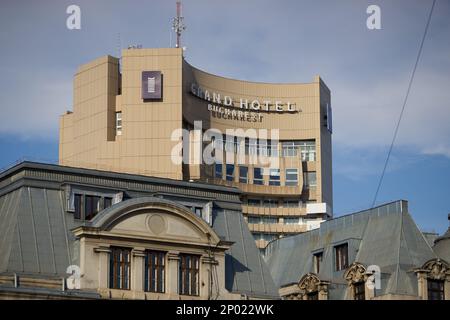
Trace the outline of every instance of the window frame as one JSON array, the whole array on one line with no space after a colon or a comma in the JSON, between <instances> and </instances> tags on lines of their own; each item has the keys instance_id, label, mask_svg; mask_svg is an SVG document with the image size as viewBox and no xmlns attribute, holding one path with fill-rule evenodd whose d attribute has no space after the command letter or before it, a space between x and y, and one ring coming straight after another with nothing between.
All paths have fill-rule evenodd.
<instances>
[{"instance_id":1,"label":"window frame","mask_svg":"<svg viewBox=\"0 0 450 320\"><path fill-rule=\"evenodd\" d=\"M165 293L166 287L166 268L166 252L162 251L152 250L146 250L144 260L144 292ZM154 273L156 276L156 283L153 283L154 279L153 278Z\"/></svg>"},{"instance_id":2,"label":"window frame","mask_svg":"<svg viewBox=\"0 0 450 320\"><path fill-rule=\"evenodd\" d=\"M123 130L122 121L122 111L118 111L116 112L115 113L115 123L116 135L122 135L122 128Z\"/></svg>"},{"instance_id":3,"label":"window frame","mask_svg":"<svg viewBox=\"0 0 450 320\"><path fill-rule=\"evenodd\" d=\"M334 248L335 268L335 271L340 271L344 270L349 267L348 247L348 243L341 243L343 244L335 245Z\"/></svg>"},{"instance_id":4,"label":"window frame","mask_svg":"<svg viewBox=\"0 0 450 320\"><path fill-rule=\"evenodd\" d=\"M313 253L314 267L314 272L317 274L321 273L320 272L320 267L323 261L323 257L324 253L323 251L320 251Z\"/></svg>"},{"instance_id":5,"label":"window frame","mask_svg":"<svg viewBox=\"0 0 450 320\"><path fill-rule=\"evenodd\" d=\"M239 166L239 182L242 183L248 183L248 167L246 166ZM245 172L245 178L243 175L243 169Z\"/></svg>"},{"instance_id":6,"label":"window frame","mask_svg":"<svg viewBox=\"0 0 450 320\"><path fill-rule=\"evenodd\" d=\"M270 169L269 174L269 186L280 186L281 184L281 179L280 169Z\"/></svg>"},{"instance_id":7,"label":"window frame","mask_svg":"<svg viewBox=\"0 0 450 320\"><path fill-rule=\"evenodd\" d=\"M215 178L218 178L223 179L223 168L222 163L215 163L214 170L215 170L214 173ZM220 171L218 170L220 167Z\"/></svg>"},{"instance_id":8,"label":"window frame","mask_svg":"<svg viewBox=\"0 0 450 320\"><path fill-rule=\"evenodd\" d=\"M199 284L200 282L199 275L200 277L200 256L193 254L186 254L184 253L179 255L179 263L178 274L179 278L178 289L178 294L182 295L191 296L199 296L199 292L200 288ZM193 268L192 263L189 264L193 259L195 265ZM188 264L186 267L186 261L189 257ZM189 274L189 278L185 277Z\"/></svg>"},{"instance_id":9,"label":"window frame","mask_svg":"<svg viewBox=\"0 0 450 320\"><path fill-rule=\"evenodd\" d=\"M285 186L298 186L298 169L296 168L289 168L285 169ZM291 179L287 177L290 175L294 175L294 173L287 173L290 171L295 171L295 179Z\"/></svg>"},{"instance_id":10,"label":"window frame","mask_svg":"<svg viewBox=\"0 0 450 320\"><path fill-rule=\"evenodd\" d=\"M306 171L305 173L304 171L303 184L304 188L307 189L316 188L317 186L317 172L315 171ZM311 178L311 176L314 176L314 179ZM311 181L314 181L314 184L311 183Z\"/></svg>"},{"instance_id":11,"label":"window frame","mask_svg":"<svg viewBox=\"0 0 450 320\"><path fill-rule=\"evenodd\" d=\"M256 185L264 185L264 181L263 168L258 167L254 167L253 170L253 184ZM257 176L256 172L260 172L259 173ZM257 177L258 175L258 179Z\"/></svg>"},{"instance_id":12,"label":"window frame","mask_svg":"<svg viewBox=\"0 0 450 320\"><path fill-rule=\"evenodd\" d=\"M130 290L131 286L131 248L119 247L110 247L109 276L109 280L108 287L111 289L126 290ZM123 261L123 253L126 252L128 257L127 261ZM116 254L114 253L119 253L119 260L115 260ZM118 270L120 271L119 273L115 272ZM122 275L126 273L126 277ZM119 280L118 283L115 281Z\"/></svg>"},{"instance_id":13,"label":"window frame","mask_svg":"<svg viewBox=\"0 0 450 320\"><path fill-rule=\"evenodd\" d=\"M445 280L432 279L428 278L427 279L427 299L430 300L445 300ZM432 288L432 284L437 284L441 288ZM439 299L435 299L436 295L439 295L440 297Z\"/></svg>"},{"instance_id":14,"label":"window frame","mask_svg":"<svg viewBox=\"0 0 450 320\"><path fill-rule=\"evenodd\" d=\"M365 297L365 282L363 281L359 281L352 284L353 295L353 299L356 300L366 300Z\"/></svg>"},{"instance_id":15,"label":"window frame","mask_svg":"<svg viewBox=\"0 0 450 320\"><path fill-rule=\"evenodd\" d=\"M226 172L225 180L227 181L234 182L235 170L235 165L233 164L226 164ZM232 172L230 175L229 172L229 168L232 168Z\"/></svg>"}]
</instances>

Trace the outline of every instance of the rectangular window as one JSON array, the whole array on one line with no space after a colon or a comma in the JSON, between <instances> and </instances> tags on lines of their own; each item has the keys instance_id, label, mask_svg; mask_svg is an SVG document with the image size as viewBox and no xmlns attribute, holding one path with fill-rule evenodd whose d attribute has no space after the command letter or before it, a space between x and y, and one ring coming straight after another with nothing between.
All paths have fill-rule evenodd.
<instances>
[{"instance_id":1,"label":"rectangular window","mask_svg":"<svg viewBox=\"0 0 450 320\"><path fill-rule=\"evenodd\" d=\"M318 291L312 291L314 292L309 292L306 294L307 298L307 300L318 300Z\"/></svg>"},{"instance_id":2,"label":"rectangular window","mask_svg":"<svg viewBox=\"0 0 450 320\"><path fill-rule=\"evenodd\" d=\"M317 275L320 271L320 269L323 258L323 252L319 252L314 254L313 253L314 265L314 271Z\"/></svg>"},{"instance_id":3,"label":"rectangular window","mask_svg":"<svg viewBox=\"0 0 450 320\"><path fill-rule=\"evenodd\" d=\"M220 163L215 163L215 177L218 178L222 179L222 164Z\"/></svg>"},{"instance_id":4,"label":"rectangular window","mask_svg":"<svg viewBox=\"0 0 450 320\"><path fill-rule=\"evenodd\" d=\"M82 195L78 194L75 194L74 197L74 218L77 219L82 219L82 215L81 211L82 205L81 203L82 199Z\"/></svg>"},{"instance_id":5,"label":"rectangular window","mask_svg":"<svg viewBox=\"0 0 450 320\"><path fill-rule=\"evenodd\" d=\"M121 135L122 133L122 112L116 112L116 117L115 121L116 127L116 135Z\"/></svg>"},{"instance_id":6,"label":"rectangular window","mask_svg":"<svg viewBox=\"0 0 450 320\"><path fill-rule=\"evenodd\" d=\"M224 150L224 142L222 137L221 139L221 137L217 139L214 137L211 138L214 152L217 150L222 151Z\"/></svg>"},{"instance_id":7,"label":"rectangular window","mask_svg":"<svg viewBox=\"0 0 450 320\"><path fill-rule=\"evenodd\" d=\"M278 238L279 237L275 234L265 233L261 233L257 232L252 234L254 238L256 242L257 241L261 240L269 242Z\"/></svg>"},{"instance_id":8,"label":"rectangular window","mask_svg":"<svg viewBox=\"0 0 450 320\"><path fill-rule=\"evenodd\" d=\"M227 152L234 153L235 151L235 137L231 136L224 136L225 146L225 151Z\"/></svg>"},{"instance_id":9,"label":"rectangular window","mask_svg":"<svg viewBox=\"0 0 450 320\"><path fill-rule=\"evenodd\" d=\"M262 233L262 240L264 240L268 242L272 241L279 238L278 237L276 234L265 233Z\"/></svg>"},{"instance_id":10,"label":"rectangular window","mask_svg":"<svg viewBox=\"0 0 450 320\"><path fill-rule=\"evenodd\" d=\"M262 223L267 224L274 224L278 223L278 218L276 217L267 216L263 216L262 219Z\"/></svg>"},{"instance_id":11,"label":"rectangular window","mask_svg":"<svg viewBox=\"0 0 450 320\"><path fill-rule=\"evenodd\" d=\"M304 172L304 188L309 189L309 188L313 188L317 186L316 173L317 172Z\"/></svg>"},{"instance_id":12,"label":"rectangular window","mask_svg":"<svg viewBox=\"0 0 450 320\"><path fill-rule=\"evenodd\" d=\"M254 168L254 171L253 184L258 185L263 185L264 183L262 171L262 168Z\"/></svg>"},{"instance_id":13,"label":"rectangular window","mask_svg":"<svg viewBox=\"0 0 450 320\"><path fill-rule=\"evenodd\" d=\"M104 209L108 208L112 206L112 197L105 197L104 200Z\"/></svg>"},{"instance_id":14,"label":"rectangular window","mask_svg":"<svg viewBox=\"0 0 450 320\"><path fill-rule=\"evenodd\" d=\"M270 169L269 181L269 185L274 186L280 186L280 170L278 169Z\"/></svg>"},{"instance_id":15,"label":"rectangular window","mask_svg":"<svg viewBox=\"0 0 450 320\"><path fill-rule=\"evenodd\" d=\"M274 199L264 199L263 204L264 207L273 208L279 207L278 206L278 201Z\"/></svg>"},{"instance_id":16,"label":"rectangular window","mask_svg":"<svg viewBox=\"0 0 450 320\"><path fill-rule=\"evenodd\" d=\"M297 217L285 217L284 220L284 224L291 225L299 225L301 222L301 218Z\"/></svg>"},{"instance_id":17,"label":"rectangular window","mask_svg":"<svg viewBox=\"0 0 450 320\"><path fill-rule=\"evenodd\" d=\"M253 224L271 224L278 223L278 219L277 217L263 216L249 216L248 219L248 223Z\"/></svg>"},{"instance_id":18,"label":"rectangular window","mask_svg":"<svg viewBox=\"0 0 450 320\"><path fill-rule=\"evenodd\" d=\"M254 216L249 216L248 219L248 223L253 224L258 224L262 223L261 218L262 217Z\"/></svg>"},{"instance_id":19,"label":"rectangular window","mask_svg":"<svg viewBox=\"0 0 450 320\"><path fill-rule=\"evenodd\" d=\"M147 87L147 92L150 93L155 93L156 91L156 84L155 77L148 77L147 82L148 86Z\"/></svg>"},{"instance_id":20,"label":"rectangular window","mask_svg":"<svg viewBox=\"0 0 450 320\"><path fill-rule=\"evenodd\" d=\"M153 251L147 250L145 256L145 292L152 292L165 293L165 252Z\"/></svg>"},{"instance_id":21,"label":"rectangular window","mask_svg":"<svg viewBox=\"0 0 450 320\"><path fill-rule=\"evenodd\" d=\"M192 295L194 296L199 295L198 289L199 287L199 257L194 255L180 254L179 271L179 294L186 295Z\"/></svg>"},{"instance_id":22,"label":"rectangular window","mask_svg":"<svg viewBox=\"0 0 450 320\"><path fill-rule=\"evenodd\" d=\"M365 300L365 282L361 281L358 282L353 284L354 301L355 300Z\"/></svg>"},{"instance_id":23,"label":"rectangular window","mask_svg":"<svg viewBox=\"0 0 450 320\"><path fill-rule=\"evenodd\" d=\"M427 279L428 296L428 300L445 300L444 286L445 284L444 280L439 280Z\"/></svg>"},{"instance_id":24,"label":"rectangular window","mask_svg":"<svg viewBox=\"0 0 450 320\"><path fill-rule=\"evenodd\" d=\"M288 186L297 186L298 184L298 169L286 169L285 185Z\"/></svg>"},{"instance_id":25,"label":"rectangular window","mask_svg":"<svg viewBox=\"0 0 450 320\"><path fill-rule=\"evenodd\" d=\"M242 183L248 183L248 167L242 166L240 167L239 168L239 182Z\"/></svg>"},{"instance_id":26,"label":"rectangular window","mask_svg":"<svg viewBox=\"0 0 450 320\"><path fill-rule=\"evenodd\" d=\"M246 154L249 155L257 155L258 146L258 142L257 139L250 139L246 138Z\"/></svg>"},{"instance_id":27,"label":"rectangular window","mask_svg":"<svg viewBox=\"0 0 450 320\"><path fill-rule=\"evenodd\" d=\"M261 206L261 200L259 199L248 199L247 202L249 206Z\"/></svg>"},{"instance_id":28,"label":"rectangular window","mask_svg":"<svg viewBox=\"0 0 450 320\"><path fill-rule=\"evenodd\" d=\"M85 198L85 213L84 211L85 216L85 220L90 220L95 217L95 216L100 210L100 203L101 197L97 196L92 196L86 195Z\"/></svg>"},{"instance_id":29,"label":"rectangular window","mask_svg":"<svg viewBox=\"0 0 450 320\"><path fill-rule=\"evenodd\" d=\"M284 200L283 203L283 207L288 208L298 208L300 205L300 201L298 200Z\"/></svg>"},{"instance_id":30,"label":"rectangular window","mask_svg":"<svg viewBox=\"0 0 450 320\"><path fill-rule=\"evenodd\" d=\"M110 256L110 276L109 287L112 289L121 289L126 290L130 289L130 269L131 251L130 249L113 247L112 246Z\"/></svg>"},{"instance_id":31,"label":"rectangular window","mask_svg":"<svg viewBox=\"0 0 450 320\"><path fill-rule=\"evenodd\" d=\"M232 164L227 164L226 167L226 180L229 181L234 181L234 170L235 166Z\"/></svg>"},{"instance_id":32,"label":"rectangular window","mask_svg":"<svg viewBox=\"0 0 450 320\"><path fill-rule=\"evenodd\" d=\"M302 161L315 161L316 157L315 141L303 141L300 143L301 157Z\"/></svg>"},{"instance_id":33,"label":"rectangular window","mask_svg":"<svg viewBox=\"0 0 450 320\"><path fill-rule=\"evenodd\" d=\"M297 152L298 146L296 142L297 141L286 141L281 143L282 152L282 156L285 157L293 157L297 155Z\"/></svg>"},{"instance_id":34,"label":"rectangular window","mask_svg":"<svg viewBox=\"0 0 450 320\"><path fill-rule=\"evenodd\" d=\"M198 207L192 206L191 209L192 212L196 215L200 217L202 217L202 213L203 209L202 207Z\"/></svg>"},{"instance_id":35,"label":"rectangular window","mask_svg":"<svg viewBox=\"0 0 450 320\"><path fill-rule=\"evenodd\" d=\"M281 143L282 155L284 157L295 157L301 154L301 161L315 161L316 155L315 140L311 141L285 141Z\"/></svg>"},{"instance_id":36,"label":"rectangular window","mask_svg":"<svg viewBox=\"0 0 450 320\"><path fill-rule=\"evenodd\" d=\"M348 266L348 244L343 244L335 247L335 269L336 271L340 271L346 269Z\"/></svg>"}]
</instances>

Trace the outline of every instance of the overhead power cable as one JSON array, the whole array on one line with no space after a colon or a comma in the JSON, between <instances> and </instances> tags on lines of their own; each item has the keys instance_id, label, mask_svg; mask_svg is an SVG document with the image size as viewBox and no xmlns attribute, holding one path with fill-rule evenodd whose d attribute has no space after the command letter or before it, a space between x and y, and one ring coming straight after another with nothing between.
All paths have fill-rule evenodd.
<instances>
[{"instance_id":1,"label":"overhead power cable","mask_svg":"<svg viewBox=\"0 0 450 320\"><path fill-rule=\"evenodd\" d=\"M378 184L373 200L372 204L372 208L374 207L381 187L390 158L397 136L399 129L400 125L408 99L417 68L421 55L424 43L426 38L430 23L433 11L435 6L436 0L433 1L428 17L424 32L422 38L417 56L412 73L410 79L407 90L398 120L396 125L394 133L387 156L384 165Z\"/></svg>"}]
</instances>

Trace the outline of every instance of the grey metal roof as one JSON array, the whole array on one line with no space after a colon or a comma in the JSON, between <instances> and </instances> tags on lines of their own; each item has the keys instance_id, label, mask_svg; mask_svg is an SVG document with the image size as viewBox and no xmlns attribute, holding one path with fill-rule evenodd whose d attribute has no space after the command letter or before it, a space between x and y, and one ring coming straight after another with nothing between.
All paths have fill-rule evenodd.
<instances>
[{"instance_id":1,"label":"grey metal roof","mask_svg":"<svg viewBox=\"0 0 450 320\"><path fill-rule=\"evenodd\" d=\"M52 165L25 163L17 166L0 175L0 234L2 238L0 242L0 273L13 273L50 276L65 276L66 268L72 264L78 264L78 252L76 240L71 230L82 224L73 219L73 215L65 210L66 192L63 186L67 183L86 184L94 188L97 182L99 187L124 188L133 197L147 197L153 194L170 193L172 200L159 200L176 202L175 194L183 198L202 199L202 194L207 194L209 198L218 199L214 211L212 227L221 238L234 243L226 255L225 278L226 288L230 291L257 297L278 298L278 292L265 263L262 259L240 211L232 209L240 208L238 193L234 188L219 187L202 184L194 184L157 178L157 179L132 175L101 172L94 170L68 168Z\"/></svg>"},{"instance_id":2,"label":"grey metal roof","mask_svg":"<svg viewBox=\"0 0 450 320\"><path fill-rule=\"evenodd\" d=\"M278 287L294 283L298 283L302 276L313 271L313 252L323 251L323 260L321 264L319 276L322 280L332 281L333 285L330 290L330 299L344 299L346 284L343 277L344 271L334 272L334 246L344 242L348 242L349 263L358 262L367 266L376 264L380 267L382 275L382 289L376 294L417 294L417 279L413 271L414 268L420 267L427 261L437 257L430 246L408 213L406 201L399 200L385 205L353 214L340 217L323 222L319 229L274 241L270 243L266 250L266 259L273 278Z\"/></svg>"}]
</instances>

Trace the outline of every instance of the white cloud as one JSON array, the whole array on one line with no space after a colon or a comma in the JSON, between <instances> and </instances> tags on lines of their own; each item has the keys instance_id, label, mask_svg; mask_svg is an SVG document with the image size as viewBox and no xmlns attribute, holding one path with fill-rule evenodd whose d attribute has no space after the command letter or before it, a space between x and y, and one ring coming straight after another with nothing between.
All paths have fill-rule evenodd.
<instances>
[{"instance_id":1,"label":"white cloud","mask_svg":"<svg viewBox=\"0 0 450 320\"><path fill-rule=\"evenodd\" d=\"M407 73L393 77L388 77L370 90L362 91L358 85L349 83L339 84L333 91L333 110L335 122L334 126L335 130L334 139L335 144L358 148L381 146L390 144L401 109L406 91L409 78ZM450 104L450 90L446 89L450 83L450 75L441 73L436 70L426 70L422 72L418 71L403 116L395 145L416 149L420 153L450 156Z\"/></svg>"}]
</instances>

